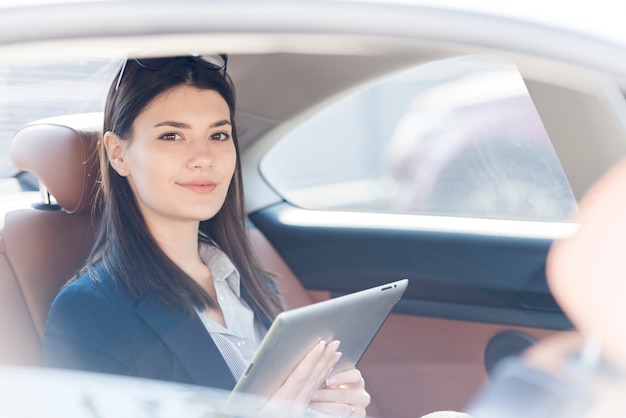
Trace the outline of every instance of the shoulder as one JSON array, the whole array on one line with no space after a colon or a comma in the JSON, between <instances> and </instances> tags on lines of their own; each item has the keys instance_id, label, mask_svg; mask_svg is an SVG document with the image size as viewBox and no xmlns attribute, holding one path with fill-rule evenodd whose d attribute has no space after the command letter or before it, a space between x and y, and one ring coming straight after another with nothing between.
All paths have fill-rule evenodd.
<instances>
[{"instance_id":1,"label":"shoulder","mask_svg":"<svg viewBox=\"0 0 626 418\"><path fill-rule=\"evenodd\" d=\"M136 315L135 308L139 302L131 298L122 286L117 284L101 267L96 267L92 273L83 274L64 287L55 298L49 311L45 329L44 344L44 363L66 367L93 370L110 370L118 373L133 366L133 352L137 346L152 341L156 338L147 328L142 320Z\"/></svg>"},{"instance_id":2,"label":"shoulder","mask_svg":"<svg viewBox=\"0 0 626 418\"><path fill-rule=\"evenodd\" d=\"M46 325L46 334L53 333L78 336L100 336L104 338L112 337L105 331L115 329L119 330L125 328L120 326L128 322L129 318L133 316L136 303L121 286L118 286L102 268L97 268L93 274L86 272L62 289L55 298L50 308Z\"/></svg>"},{"instance_id":3,"label":"shoulder","mask_svg":"<svg viewBox=\"0 0 626 418\"><path fill-rule=\"evenodd\" d=\"M53 302L50 311L51 313L58 309L70 310L76 308L84 312L91 312L97 313L103 311L118 310L125 305L132 307L134 303L126 291L120 286L118 286L102 267L98 266L91 272L85 272L66 286L58 293Z\"/></svg>"},{"instance_id":4,"label":"shoulder","mask_svg":"<svg viewBox=\"0 0 626 418\"><path fill-rule=\"evenodd\" d=\"M126 374L132 369L132 350L129 345L131 335L138 334L137 330L141 331L134 314L135 303L121 287L116 285L103 269L96 268L93 273L84 273L62 289L54 300L49 311L45 329L42 363L49 366Z\"/></svg>"}]
</instances>

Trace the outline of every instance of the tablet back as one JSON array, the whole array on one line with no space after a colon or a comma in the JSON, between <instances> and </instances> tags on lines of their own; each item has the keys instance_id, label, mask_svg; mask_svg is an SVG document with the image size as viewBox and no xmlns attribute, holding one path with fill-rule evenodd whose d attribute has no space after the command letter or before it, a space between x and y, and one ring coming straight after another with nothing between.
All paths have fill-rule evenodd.
<instances>
[{"instance_id":1,"label":"tablet back","mask_svg":"<svg viewBox=\"0 0 626 418\"><path fill-rule=\"evenodd\" d=\"M278 315L259 347L248 368L235 387L233 393L247 393L264 396L270 396L277 390L303 357L320 340L332 341L336 339L340 341L339 351L344 354L334 368L335 371L343 371L354 367L360 359L396 303L400 299L408 284L408 279L401 280L284 312Z\"/></svg>"}]
</instances>

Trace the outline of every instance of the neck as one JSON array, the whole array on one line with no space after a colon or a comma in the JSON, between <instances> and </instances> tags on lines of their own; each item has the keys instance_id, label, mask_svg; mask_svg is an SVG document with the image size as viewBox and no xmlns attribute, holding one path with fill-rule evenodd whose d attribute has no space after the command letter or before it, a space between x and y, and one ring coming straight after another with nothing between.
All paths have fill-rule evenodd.
<instances>
[{"instance_id":1,"label":"neck","mask_svg":"<svg viewBox=\"0 0 626 418\"><path fill-rule=\"evenodd\" d=\"M149 225L150 230L157 243L169 258L180 267L183 271L188 272L192 271L197 268L198 264L202 262L199 256L198 247L199 222L172 222L167 224Z\"/></svg>"},{"instance_id":2,"label":"neck","mask_svg":"<svg viewBox=\"0 0 626 418\"><path fill-rule=\"evenodd\" d=\"M204 263L200 257L199 250L198 236L199 232L199 221L172 221L148 224L150 230L159 246L172 261L183 271L194 280L210 295L215 299L215 293L211 271Z\"/></svg>"},{"instance_id":3,"label":"neck","mask_svg":"<svg viewBox=\"0 0 626 418\"><path fill-rule=\"evenodd\" d=\"M190 222L181 223L173 222L165 225L161 225L157 228L151 227L150 229L158 244L168 257L182 270L193 279L207 292L215 299L215 293L213 285L212 275L208 266L206 266L200 257L198 245L199 222Z\"/></svg>"}]
</instances>

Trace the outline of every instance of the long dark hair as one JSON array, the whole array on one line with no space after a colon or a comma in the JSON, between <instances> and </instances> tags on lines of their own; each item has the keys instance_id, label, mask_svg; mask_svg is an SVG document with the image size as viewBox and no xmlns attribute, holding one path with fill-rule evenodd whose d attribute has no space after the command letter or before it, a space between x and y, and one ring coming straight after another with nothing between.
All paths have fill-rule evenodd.
<instances>
[{"instance_id":1,"label":"long dark hair","mask_svg":"<svg viewBox=\"0 0 626 418\"><path fill-rule=\"evenodd\" d=\"M226 72L198 57L188 56L168 59L160 68L150 68L132 59L126 62L111 87L106 101L103 132L111 131L124 140L132 138L132 124L144 108L158 95L177 86L184 85L217 91L228 104L233 125L232 135L237 155L235 172L222 208L213 218L200 222L199 240L215 245L222 249L240 272L242 287L252 301L271 319L284 309L282 301L275 289L271 275L262 269L251 247L246 226L239 147L234 121L235 95L231 80ZM170 307L192 312L197 308L216 307L216 303L200 285L177 266L163 251L152 236L140 211L135 197L125 177L118 175L109 163L104 145L100 144L101 187L97 204L102 208L102 220L96 241L88 260L87 269L94 275L94 265L101 260L107 273L117 282L123 285L132 297L138 299L149 293L154 295Z\"/></svg>"}]
</instances>

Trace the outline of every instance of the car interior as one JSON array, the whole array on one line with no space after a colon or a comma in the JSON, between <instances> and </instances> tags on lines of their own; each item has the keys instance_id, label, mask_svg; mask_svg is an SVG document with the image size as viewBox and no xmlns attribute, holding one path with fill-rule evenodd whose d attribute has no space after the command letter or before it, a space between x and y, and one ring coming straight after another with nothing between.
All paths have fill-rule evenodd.
<instances>
[{"instance_id":1,"label":"car interior","mask_svg":"<svg viewBox=\"0 0 626 418\"><path fill-rule=\"evenodd\" d=\"M286 5L282 22L252 6L232 17L232 10L216 8L216 33L207 32L205 21L191 12L179 34L166 39L136 25L131 13L120 13L117 32L99 40L103 56L118 56L120 50L142 50L164 55L216 49L229 53L228 70L237 90L237 116L250 239L266 270L273 272L289 309L405 277L411 281L407 292L383 326L359 364L372 398L367 415L393 418L416 417L438 410L462 410L489 377L492 369L502 358L517 354L540 339L573 328L555 301L546 283L545 258L552 241L572 233L576 226L566 222L537 222L322 210L299 207L274 188L259 169L264 155L297 126L342 97L406 69L450 57L490 54L512 61L519 70L576 198L580 198L599 176L626 153L626 126L623 122L625 79L620 86L613 78L623 66L610 49L596 48L594 43L579 42L576 49L557 48L562 35L545 32L542 46L553 53L532 53L533 36L474 17L446 20L437 12L389 14L398 24L392 27L377 25L386 13L377 9L336 8L336 19L326 19L321 9L308 10L320 19L307 19L302 10ZM43 334L48 309L57 292L84 262L92 244L99 214L93 203L100 171L95 153L102 125L102 113L69 112L57 117L29 121L11 137L10 158L20 173L29 172L39 180L42 201L0 205L0 365L39 367ZM19 64L48 48L69 62L92 47L60 37L43 43L23 41L18 50L7 47ZM474 43L477 27L499 31L503 36ZM330 144L335 138L330 126L319 137ZM151 17L155 23L165 18L159 4ZM326 155L315 155L320 172L324 172ZM68 13L53 24L71 26ZM286 25L282 32L270 25Z\"/></svg>"},{"instance_id":2,"label":"car interior","mask_svg":"<svg viewBox=\"0 0 626 418\"><path fill-rule=\"evenodd\" d=\"M32 173L41 181L43 194L54 195L54 202L44 198L36 207L7 212L2 231L2 248L0 305L4 311L0 321L0 333L11 343L0 346L1 361L6 364L38 366L47 311L57 292L83 263L93 242L98 213L93 206L99 169L96 154L102 114L92 113L37 121L19 130L11 142L11 156L17 167ZM477 386L487 375L482 354L489 341L499 346L492 349L497 357L521 350L535 338L540 338L550 332L515 326L516 333L511 334L512 327L490 324L475 324L470 334L464 321L413 316L394 313L388 319L360 363L372 400L368 413L373 416L389 416L384 411L396 411L401 414L414 408L415 397L407 397L404 405L398 403L397 390L421 387L420 392L427 392L434 406L433 398L439 396L441 404L460 408L471 397ZM293 308L331 297L330 292L306 290L290 268L259 229L251 226L250 238L257 253L268 270L274 273L288 308ZM455 390L444 393L429 392L424 381ZM406 337L406 329L420 331ZM444 346L446 359L440 358ZM456 344L462 335L463 346ZM33 258L44 262L33 263ZM405 373L408 368L415 373Z\"/></svg>"}]
</instances>

